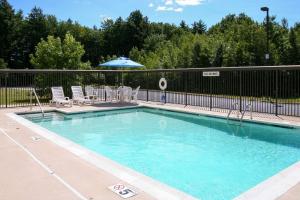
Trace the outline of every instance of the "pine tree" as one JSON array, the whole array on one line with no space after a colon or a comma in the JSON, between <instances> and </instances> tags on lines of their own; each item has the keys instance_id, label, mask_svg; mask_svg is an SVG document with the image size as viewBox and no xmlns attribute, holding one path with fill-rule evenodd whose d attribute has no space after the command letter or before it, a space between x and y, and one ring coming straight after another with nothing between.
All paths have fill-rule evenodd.
<instances>
[{"instance_id":1,"label":"pine tree","mask_svg":"<svg viewBox=\"0 0 300 200\"><path fill-rule=\"evenodd\" d=\"M10 57L9 53L11 48L10 44L12 43L11 38L12 38L13 30L13 23L14 11L11 6L7 1L8 0L0 0L0 48L0 58L2 58L6 61L8 61Z\"/></svg>"},{"instance_id":2,"label":"pine tree","mask_svg":"<svg viewBox=\"0 0 300 200\"><path fill-rule=\"evenodd\" d=\"M194 22L192 25L192 31L195 35L196 33L200 34L204 34L206 32L206 28L207 28L205 24L202 20L197 21L199 22Z\"/></svg>"}]
</instances>

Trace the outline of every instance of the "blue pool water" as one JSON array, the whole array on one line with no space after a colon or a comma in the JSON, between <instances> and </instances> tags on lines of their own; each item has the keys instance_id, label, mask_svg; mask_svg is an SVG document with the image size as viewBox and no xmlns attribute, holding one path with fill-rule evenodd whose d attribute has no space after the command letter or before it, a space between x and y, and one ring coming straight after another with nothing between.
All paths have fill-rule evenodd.
<instances>
[{"instance_id":1,"label":"blue pool water","mask_svg":"<svg viewBox=\"0 0 300 200\"><path fill-rule=\"evenodd\" d=\"M41 118L39 114L28 114L23 116L39 125L48 129L83 146L144 174L203 200L225 200L233 198L283 169L300 160L300 130L250 123L244 123L241 127L236 125L228 124L226 120L188 114L145 108L135 108L122 110L66 115L54 112L46 114L46 118Z\"/></svg>"}]
</instances>

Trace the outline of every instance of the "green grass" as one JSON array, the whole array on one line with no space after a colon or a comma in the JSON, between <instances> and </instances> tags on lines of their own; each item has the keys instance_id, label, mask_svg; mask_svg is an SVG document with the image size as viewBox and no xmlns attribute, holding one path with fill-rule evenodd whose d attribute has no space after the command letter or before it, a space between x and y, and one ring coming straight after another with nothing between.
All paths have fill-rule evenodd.
<instances>
[{"instance_id":1,"label":"green grass","mask_svg":"<svg viewBox=\"0 0 300 200\"><path fill-rule=\"evenodd\" d=\"M30 104L30 94L29 90L16 88L12 88L5 90L4 88L0 88L0 105L6 105L6 101L7 101L7 105L23 105ZM43 103L49 102L49 98L42 98L41 97L40 102ZM32 103L36 103L36 100L33 95L32 98ZM6 95L7 93L7 97L6 99Z\"/></svg>"}]
</instances>

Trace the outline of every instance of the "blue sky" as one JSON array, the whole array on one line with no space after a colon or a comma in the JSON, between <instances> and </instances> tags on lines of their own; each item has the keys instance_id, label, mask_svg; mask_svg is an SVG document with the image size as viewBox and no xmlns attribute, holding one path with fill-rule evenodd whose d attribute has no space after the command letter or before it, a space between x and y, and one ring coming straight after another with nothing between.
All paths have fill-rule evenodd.
<instances>
[{"instance_id":1,"label":"blue sky","mask_svg":"<svg viewBox=\"0 0 300 200\"><path fill-rule=\"evenodd\" d=\"M262 21L266 14L260 11L260 6L269 6L271 15L276 15L278 22L284 17L288 19L289 25L292 25L296 22L300 22L300 0L32 0L28 1L22 0L9 0L9 2L16 10L23 9L25 17L35 5L36 6L42 8L45 14L54 14L59 20L65 20L69 18L82 24L91 27L94 25L99 26L102 20L108 18L115 19L120 16L123 18L127 18L131 11L138 9L152 21L159 22L165 22L179 24L181 20L183 20L190 24L201 19L208 25L208 27L220 21L226 14L238 14L243 12L258 21Z\"/></svg>"}]
</instances>

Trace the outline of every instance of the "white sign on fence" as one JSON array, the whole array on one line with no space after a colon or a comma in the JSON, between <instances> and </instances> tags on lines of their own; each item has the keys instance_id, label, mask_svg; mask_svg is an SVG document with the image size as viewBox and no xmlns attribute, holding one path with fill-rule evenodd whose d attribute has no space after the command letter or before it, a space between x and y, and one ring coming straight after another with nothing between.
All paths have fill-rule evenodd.
<instances>
[{"instance_id":1,"label":"white sign on fence","mask_svg":"<svg viewBox=\"0 0 300 200\"><path fill-rule=\"evenodd\" d=\"M220 76L220 72L218 71L204 71L202 75L205 77L209 77L214 76L212 77Z\"/></svg>"},{"instance_id":2,"label":"white sign on fence","mask_svg":"<svg viewBox=\"0 0 300 200\"><path fill-rule=\"evenodd\" d=\"M120 184L116 184L107 188L109 188L109 189L123 198L128 198L133 196L137 194L136 193L130 189L125 186L126 185Z\"/></svg>"}]
</instances>

